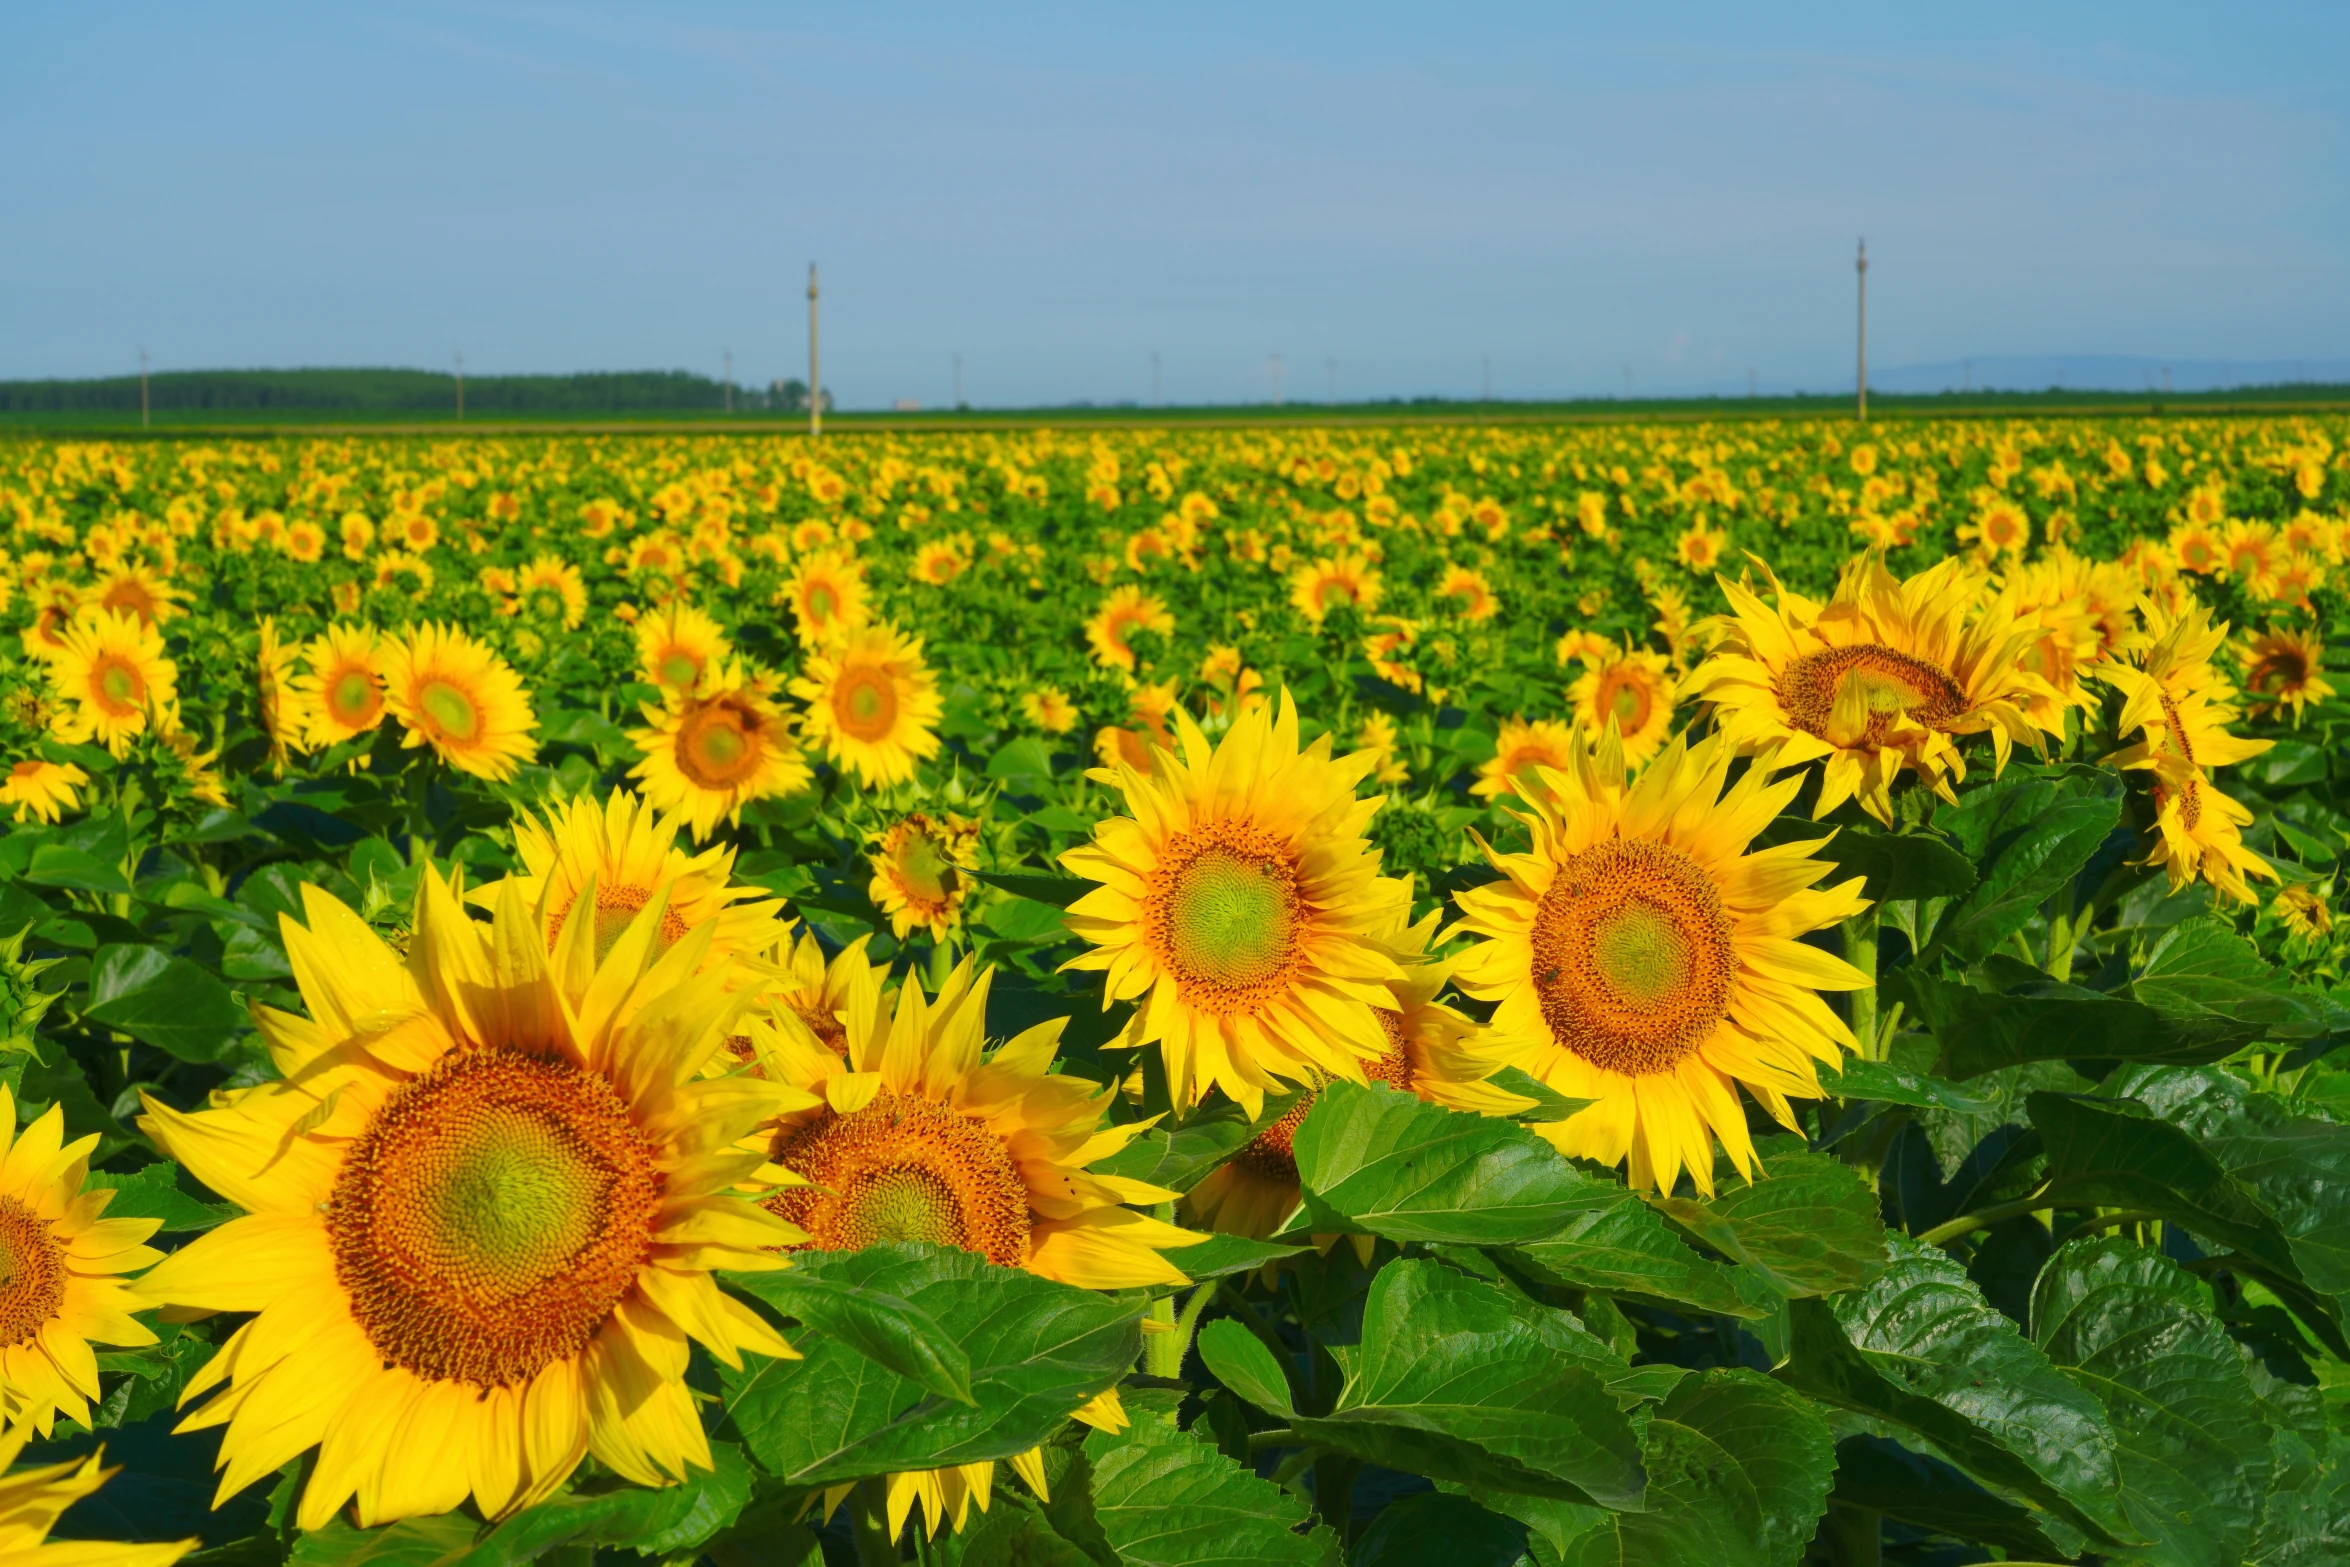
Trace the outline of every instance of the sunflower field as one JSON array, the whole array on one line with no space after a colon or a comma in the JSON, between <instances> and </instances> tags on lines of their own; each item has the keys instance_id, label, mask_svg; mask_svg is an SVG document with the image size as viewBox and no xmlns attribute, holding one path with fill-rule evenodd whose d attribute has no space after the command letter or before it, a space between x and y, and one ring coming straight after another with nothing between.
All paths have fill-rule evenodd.
<instances>
[{"instance_id":1,"label":"sunflower field","mask_svg":"<svg viewBox=\"0 0 2350 1567\"><path fill-rule=\"evenodd\" d=\"M2241 417L903 433L49 441L0 447L0 1558L69 1564L1247 1564L1720 1567L2006 1562L2296 1566L2350 1560L2350 995L2332 902L2350 838L2350 715L2325 666L2350 629L2350 419Z\"/></svg>"}]
</instances>

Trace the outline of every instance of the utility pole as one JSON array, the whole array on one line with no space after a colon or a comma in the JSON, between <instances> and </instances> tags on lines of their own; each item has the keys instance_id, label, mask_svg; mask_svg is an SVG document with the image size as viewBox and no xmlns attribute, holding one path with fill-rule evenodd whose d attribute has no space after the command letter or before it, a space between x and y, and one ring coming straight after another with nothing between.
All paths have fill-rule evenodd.
<instances>
[{"instance_id":1,"label":"utility pole","mask_svg":"<svg viewBox=\"0 0 2350 1567\"><path fill-rule=\"evenodd\" d=\"M1971 371L1972 367L1971 358L1963 361L1964 369L1963 390L1971 394L1972 384L1972 376Z\"/></svg>"},{"instance_id":2,"label":"utility pole","mask_svg":"<svg viewBox=\"0 0 2350 1567\"><path fill-rule=\"evenodd\" d=\"M142 345L139 349L140 366L141 416L142 428L148 428L150 421L148 366L149 360L148 352Z\"/></svg>"},{"instance_id":3,"label":"utility pole","mask_svg":"<svg viewBox=\"0 0 2350 1567\"><path fill-rule=\"evenodd\" d=\"M1161 354L1155 349L1151 354L1152 376L1152 400L1154 406L1163 407L1161 372Z\"/></svg>"},{"instance_id":4,"label":"utility pole","mask_svg":"<svg viewBox=\"0 0 2350 1567\"><path fill-rule=\"evenodd\" d=\"M464 417L464 388L462 351L457 351L454 355L456 402L456 417L460 422Z\"/></svg>"},{"instance_id":5,"label":"utility pole","mask_svg":"<svg viewBox=\"0 0 2350 1567\"><path fill-rule=\"evenodd\" d=\"M725 377L725 412L730 418L733 411L733 396L734 386L732 372L732 361L731 350L724 350Z\"/></svg>"},{"instance_id":6,"label":"utility pole","mask_svg":"<svg viewBox=\"0 0 2350 1567\"><path fill-rule=\"evenodd\" d=\"M1757 394L1757 379L1755 371L1751 366L1748 373L1749 385L1748 396L1751 401Z\"/></svg>"},{"instance_id":7,"label":"utility pole","mask_svg":"<svg viewBox=\"0 0 2350 1567\"><path fill-rule=\"evenodd\" d=\"M958 410L964 407L963 355L958 351L954 351L952 355L954 390L954 405Z\"/></svg>"},{"instance_id":8,"label":"utility pole","mask_svg":"<svg viewBox=\"0 0 2350 1567\"><path fill-rule=\"evenodd\" d=\"M1858 316L1856 385L1857 389L1857 419L1865 424L1867 416L1866 292L1867 259L1864 239L1860 241L1856 263Z\"/></svg>"},{"instance_id":9,"label":"utility pole","mask_svg":"<svg viewBox=\"0 0 2350 1567\"><path fill-rule=\"evenodd\" d=\"M812 439L820 437L822 400L820 373L818 305L819 293L817 264L811 261L808 280L810 373L809 380L809 433Z\"/></svg>"}]
</instances>

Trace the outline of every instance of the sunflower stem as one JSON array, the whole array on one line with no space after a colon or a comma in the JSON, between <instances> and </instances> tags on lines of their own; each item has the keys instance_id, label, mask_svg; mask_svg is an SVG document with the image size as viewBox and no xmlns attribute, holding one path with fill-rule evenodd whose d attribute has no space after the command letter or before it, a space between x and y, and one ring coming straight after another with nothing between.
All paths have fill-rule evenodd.
<instances>
[{"instance_id":1,"label":"sunflower stem","mask_svg":"<svg viewBox=\"0 0 2350 1567\"><path fill-rule=\"evenodd\" d=\"M2027 1196L1963 1214L1918 1235L1916 1239L1925 1244L1938 1245L1981 1229L1987 1229L2013 1218L2052 1206L2049 1194L2053 1183L2045 1183Z\"/></svg>"},{"instance_id":2,"label":"sunflower stem","mask_svg":"<svg viewBox=\"0 0 2350 1567\"><path fill-rule=\"evenodd\" d=\"M876 1477L857 1482L850 1501L852 1533L860 1567L897 1567L902 1560L896 1540L888 1531L886 1480Z\"/></svg>"},{"instance_id":3,"label":"sunflower stem","mask_svg":"<svg viewBox=\"0 0 2350 1567\"><path fill-rule=\"evenodd\" d=\"M1877 969L1879 918L1877 907L1873 905L1848 919L1842 927L1846 960L1865 977L1867 984L1848 993L1851 1026L1862 1059L1874 1061L1883 1057L1878 1024Z\"/></svg>"}]
</instances>

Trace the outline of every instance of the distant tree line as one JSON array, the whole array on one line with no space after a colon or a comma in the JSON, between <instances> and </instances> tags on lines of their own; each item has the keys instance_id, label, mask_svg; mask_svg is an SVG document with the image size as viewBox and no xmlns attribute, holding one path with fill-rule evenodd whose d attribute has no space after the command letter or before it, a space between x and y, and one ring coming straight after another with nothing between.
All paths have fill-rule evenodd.
<instances>
[{"instance_id":1,"label":"distant tree line","mask_svg":"<svg viewBox=\"0 0 2350 1567\"><path fill-rule=\"evenodd\" d=\"M155 413L230 412L322 413L348 416L449 415L456 407L456 378L449 373L388 368L160 372L148 378L149 405ZM726 407L726 386L718 379L681 370L569 374L466 376L462 392L467 416L514 414L583 415L646 412L710 413ZM136 375L95 379L0 381L0 412L135 416L140 409L141 382ZM734 400L736 410L806 408L806 384L797 380L776 383L767 391L738 387Z\"/></svg>"}]
</instances>

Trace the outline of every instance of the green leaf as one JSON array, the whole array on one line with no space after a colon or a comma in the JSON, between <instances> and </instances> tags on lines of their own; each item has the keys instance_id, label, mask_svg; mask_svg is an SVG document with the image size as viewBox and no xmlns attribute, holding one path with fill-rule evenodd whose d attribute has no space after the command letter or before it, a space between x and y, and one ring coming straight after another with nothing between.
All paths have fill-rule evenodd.
<instances>
[{"instance_id":1,"label":"green leaf","mask_svg":"<svg viewBox=\"0 0 2350 1567\"><path fill-rule=\"evenodd\" d=\"M153 1218L161 1221L160 1234L206 1230L236 1216L238 1209L208 1201L175 1164L166 1161L149 1164L129 1173L93 1171L85 1183L85 1189L113 1189L116 1193L103 1211L104 1218Z\"/></svg>"},{"instance_id":2,"label":"green leaf","mask_svg":"<svg viewBox=\"0 0 2350 1567\"><path fill-rule=\"evenodd\" d=\"M1816 1410L1794 1392L1748 1370L1716 1370L1698 1373L1682 1381L1646 1428L1643 1449L1649 1480L1646 1510L1614 1515L1568 1546L1561 1556L1567 1567L1794 1567L1826 1506L1835 1460L1834 1436Z\"/></svg>"},{"instance_id":3,"label":"green leaf","mask_svg":"<svg viewBox=\"0 0 2350 1567\"><path fill-rule=\"evenodd\" d=\"M1953 1466L1908 1450L1883 1437L1847 1437L1837 1446L1837 1470L1831 1500L1840 1505L1889 1517L1918 1528L1998 1547L2015 1557L2048 1562L2069 1553L2048 1539L2032 1512L1982 1488Z\"/></svg>"},{"instance_id":4,"label":"green leaf","mask_svg":"<svg viewBox=\"0 0 2350 1567\"><path fill-rule=\"evenodd\" d=\"M2014 981L2010 989L1988 990L1937 978L1916 967L1899 970L1880 981L1884 997L1899 1000L1933 1032L1940 1046L1939 1073L1960 1080L2035 1061L2098 1059L2195 1064L2225 1057L2237 1043L2202 1028L2183 1027L2145 1003L2060 982L2014 963L1996 968L2000 977Z\"/></svg>"},{"instance_id":5,"label":"green leaf","mask_svg":"<svg viewBox=\"0 0 2350 1567\"><path fill-rule=\"evenodd\" d=\"M981 911L979 922L992 933L1007 940L1026 945L1055 943L1065 939L1068 933L1061 909L1026 898L1014 896L990 905Z\"/></svg>"},{"instance_id":6,"label":"green leaf","mask_svg":"<svg viewBox=\"0 0 2350 1567\"><path fill-rule=\"evenodd\" d=\"M1255 1270L1268 1263L1297 1258L1303 1249L1300 1245L1258 1241L1235 1235L1212 1233L1206 1241L1186 1247L1171 1255L1173 1260L1192 1280L1204 1280Z\"/></svg>"},{"instance_id":7,"label":"green leaf","mask_svg":"<svg viewBox=\"0 0 2350 1567\"><path fill-rule=\"evenodd\" d=\"M1999 1107L1997 1098L1930 1075L1900 1069L1888 1063L1846 1056L1839 1076L1821 1075L1822 1086L1828 1093L1841 1098L1946 1110L1965 1115L1978 1115Z\"/></svg>"},{"instance_id":8,"label":"green leaf","mask_svg":"<svg viewBox=\"0 0 2350 1567\"><path fill-rule=\"evenodd\" d=\"M1347 1567L1424 1567L1437 1562L1449 1567L1513 1567L1524 1554L1526 1529L1466 1498L1437 1491L1404 1497L1383 1507L1347 1553Z\"/></svg>"},{"instance_id":9,"label":"green leaf","mask_svg":"<svg viewBox=\"0 0 2350 1567\"><path fill-rule=\"evenodd\" d=\"M1050 1516L1018 1494L1000 1485L994 1488L992 1504L984 1513L974 1513L963 1528L928 1543L925 1560L939 1567L1097 1567L1097 1558L1058 1533ZM822 1567L821 1553L811 1549L807 1567ZM1056 1500L1063 1488L1056 1483Z\"/></svg>"},{"instance_id":10,"label":"green leaf","mask_svg":"<svg viewBox=\"0 0 2350 1567\"><path fill-rule=\"evenodd\" d=\"M460 1512L406 1520L374 1529L358 1529L340 1515L323 1528L303 1533L294 1543L287 1567L452 1567L465 1558L482 1526Z\"/></svg>"},{"instance_id":11,"label":"green leaf","mask_svg":"<svg viewBox=\"0 0 2350 1567\"><path fill-rule=\"evenodd\" d=\"M1054 908L1064 909L1100 885L1084 878L1033 873L974 871L970 875L983 883Z\"/></svg>"},{"instance_id":12,"label":"green leaf","mask_svg":"<svg viewBox=\"0 0 2350 1567\"><path fill-rule=\"evenodd\" d=\"M2235 1342L2206 1311L2202 1288L2170 1260L2113 1236L2068 1243L2047 1264L2034 1288L2032 1334L2054 1363L2098 1397L2110 1418L2119 1457L2122 1508L2136 1535L2154 1542L2153 1560L2181 1563L2236 1562L2253 1543L2271 1473L2269 1437Z\"/></svg>"},{"instance_id":13,"label":"green leaf","mask_svg":"<svg viewBox=\"0 0 2350 1567\"><path fill-rule=\"evenodd\" d=\"M1929 834L1895 835L1863 827L1842 826L1829 841L1812 851L1812 857L1835 864L1838 873L1822 879L1832 884L1856 875L1866 877L1866 896L1874 902L1957 897L1970 892L1977 880L1974 864L1958 850ZM1778 841L1795 841L1819 835L1819 824L1804 821L1801 831L1790 831Z\"/></svg>"},{"instance_id":14,"label":"green leaf","mask_svg":"<svg viewBox=\"0 0 2350 1567\"><path fill-rule=\"evenodd\" d=\"M1777 1376L1816 1398L1921 1436L1987 1487L2043 1507L2093 1539L2112 1544L2126 1531L2114 1499L2119 1473L2113 1434L2101 1403L2058 1370L1983 1297L1961 1267L1938 1250L1896 1234L1888 1239L1895 1260L1872 1284L1833 1303L1807 1299L1791 1302L1791 1356Z\"/></svg>"},{"instance_id":15,"label":"green leaf","mask_svg":"<svg viewBox=\"0 0 2350 1567\"><path fill-rule=\"evenodd\" d=\"M743 1371L720 1370L726 1407L751 1456L770 1471L800 1485L826 1484L897 1470L1008 1458L1034 1447L1129 1369L1140 1349L1139 1301L1124 1301L997 1266L962 1250L898 1243L847 1253L799 1253L792 1271L899 1298L929 1317L968 1356L973 1407L943 1399L878 1365L845 1343L820 1336L800 1345L806 1359L750 1362Z\"/></svg>"},{"instance_id":16,"label":"green leaf","mask_svg":"<svg viewBox=\"0 0 2350 1567\"><path fill-rule=\"evenodd\" d=\"M1369 1233L1397 1241L1503 1245L1542 1239L1576 1213L1613 1206L1624 1189L1580 1173L1535 1133L1513 1122L1434 1105L1386 1086L1339 1082L1327 1087L1294 1134L1293 1148L1304 1192L1303 1205L1282 1233Z\"/></svg>"},{"instance_id":17,"label":"green leaf","mask_svg":"<svg viewBox=\"0 0 2350 1567\"><path fill-rule=\"evenodd\" d=\"M844 1343L877 1364L934 1395L972 1406L970 1359L933 1318L901 1297L849 1281L796 1268L782 1271L728 1274L731 1287L762 1299L779 1312Z\"/></svg>"},{"instance_id":18,"label":"green leaf","mask_svg":"<svg viewBox=\"0 0 2350 1567\"><path fill-rule=\"evenodd\" d=\"M1097 1170L1186 1193L1225 1160L1285 1115L1295 1102L1295 1094L1268 1096L1259 1115L1252 1120L1239 1105L1226 1102L1193 1114L1188 1120L1170 1127L1164 1123L1136 1136L1122 1150L1092 1166Z\"/></svg>"},{"instance_id":19,"label":"green leaf","mask_svg":"<svg viewBox=\"0 0 2350 1567\"><path fill-rule=\"evenodd\" d=\"M2294 1295L2290 1301L2309 1326L2344 1354L2338 1282L2339 1243L2322 1233L2326 1212L2343 1197L2341 1185L2301 1210L2310 1232L2298 1242L2287 1234L2256 1189L2221 1163L2214 1144L2129 1102L2040 1092L2028 1096L2027 1110L2043 1141L2047 1172L2066 1203L2111 1206L2150 1213L2228 1249L2230 1265ZM2127 1077L2114 1087L2175 1099L2182 1080L2201 1084L2207 1074L2145 1074ZM2244 1152L2256 1158L2264 1151L2256 1138ZM2323 1285L2307 1273L2304 1262L2315 1266Z\"/></svg>"},{"instance_id":20,"label":"green leaf","mask_svg":"<svg viewBox=\"0 0 2350 1567\"><path fill-rule=\"evenodd\" d=\"M1371 1284L1348 1381L1326 1417L1293 1416L1291 1423L1306 1439L1371 1463L1481 1487L1622 1508L1639 1507L1643 1484L1638 1439L1593 1362L1606 1351L1567 1313L1516 1304L1504 1291L1431 1260L1400 1260L1380 1269Z\"/></svg>"},{"instance_id":21,"label":"green leaf","mask_svg":"<svg viewBox=\"0 0 2350 1567\"><path fill-rule=\"evenodd\" d=\"M1014 739L996 751L987 764L985 776L995 780L1020 783L1035 782L1049 784L1053 776L1052 757L1041 741L1032 736Z\"/></svg>"},{"instance_id":22,"label":"green leaf","mask_svg":"<svg viewBox=\"0 0 2350 1567\"><path fill-rule=\"evenodd\" d=\"M217 978L193 962L148 946L119 945L102 948L94 957L90 984L91 1002L84 1015L89 1022L121 1032L188 1062L210 1062L252 1024L245 1010Z\"/></svg>"},{"instance_id":23,"label":"green leaf","mask_svg":"<svg viewBox=\"0 0 2350 1567\"><path fill-rule=\"evenodd\" d=\"M2350 1128L2329 1120L2294 1114L2291 1105L2275 1095L2254 1091L2223 1071L2135 1069L2119 1074L2108 1090L2134 1099L2195 1138L2213 1160L2252 1193L2286 1239L2299 1279L2328 1297L2350 1294Z\"/></svg>"},{"instance_id":24,"label":"green leaf","mask_svg":"<svg viewBox=\"0 0 2350 1567\"><path fill-rule=\"evenodd\" d=\"M1756 1147L1764 1172L1757 1182L1729 1184L1714 1199L1650 1198L1651 1205L1690 1235L1754 1271L1780 1293L1791 1298L1838 1293L1863 1286L1884 1269L1887 1233L1878 1213L1878 1197L1858 1170L1833 1158L1804 1150L1800 1138L1775 1138Z\"/></svg>"},{"instance_id":25,"label":"green leaf","mask_svg":"<svg viewBox=\"0 0 2350 1567\"><path fill-rule=\"evenodd\" d=\"M1159 1417L1140 1416L1122 1433L1094 1432L1085 1440L1094 1516L1121 1563L1139 1567L1338 1567L1340 1545L1327 1528L1318 1528L1303 1536L1294 1531L1307 1520L1304 1506L1292 1496Z\"/></svg>"},{"instance_id":26,"label":"green leaf","mask_svg":"<svg viewBox=\"0 0 2350 1567\"><path fill-rule=\"evenodd\" d=\"M1506 1066L1487 1080L1491 1086L1533 1101L1532 1107L1515 1113L1511 1118L1526 1123L1542 1123L1566 1120L1595 1101L1563 1097L1530 1073L1514 1066Z\"/></svg>"},{"instance_id":27,"label":"green leaf","mask_svg":"<svg viewBox=\"0 0 2350 1567\"><path fill-rule=\"evenodd\" d=\"M1577 1213L1548 1237L1513 1249L1507 1255L1540 1277L1562 1286L1625 1296L1679 1310L1752 1319L1766 1318L1781 1307L1781 1299L1763 1279L1743 1268L1727 1267L1701 1256L1633 1193L1620 1189L1620 1199L1610 1207Z\"/></svg>"},{"instance_id":28,"label":"green leaf","mask_svg":"<svg viewBox=\"0 0 2350 1567\"><path fill-rule=\"evenodd\" d=\"M2184 921L2163 933L2130 983L2131 996L2163 1015L2177 1031L2207 1037L2230 1050L2256 1039L2291 1041L2325 1033L2329 1023L2325 1009L2312 998L2295 993L2286 979L2260 958L2257 948L2221 920L2206 918Z\"/></svg>"},{"instance_id":29,"label":"green leaf","mask_svg":"<svg viewBox=\"0 0 2350 1567\"><path fill-rule=\"evenodd\" d=\"M1996 948L2027 924L2041 903L2067 887L2119 823L2123 784L2111 771L2084 768L2041 770L2013 765L2001 780L1962 796L1959 805L1937 811L1934 825L1949 834L1963 857L1980 869L1974 889L1939 918L1929 946L1973 962Z\"/></svg>"},{"instance_id":30,"label":"green leaf","mask_svg":"<svg viewBox=\"0 0 2350 1567\"><path fill-rule=\"evenodd\" d=\"M106 894L129 894L134 888L119 865L101 860L81 850L56 843L44 843L34 849L29 865L19 879L34 884Z\"/></svg>"},{"instance_id":31,"label":"green leaf","mask_svg":"<svg viewBox=\"0 0 2350 1567\"><path fill-rule=\"evenodd\" d=\"M520 1567L564 1546L606 1547L636 1551L655 1558L691 1550L734 1521L751 1496L753 1473L733 1443L712 1442L712 1470L692 1470L682 1484L652 1489L607 1481L594 1491L564 1493L499 1523L449 1567Z\"/></svg>"},{"instance_id":32,"label":"green leaf","mask_svg":"<svg viewBox=\"0 0 2350 1567\"><path fill-rule=\"evenodd\" d=\"M1204 1364L1227 1389L1269 1413L1286 1419L1294 1416L1295 1410L1287 1373L1270 1349L1252 1332L1235 1320L1227 1318L1215 1320L1200 1330L1196 1343Z\"/></svg>"}]
</instances>

